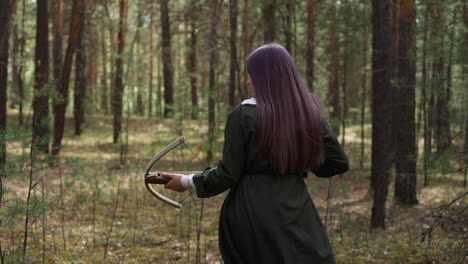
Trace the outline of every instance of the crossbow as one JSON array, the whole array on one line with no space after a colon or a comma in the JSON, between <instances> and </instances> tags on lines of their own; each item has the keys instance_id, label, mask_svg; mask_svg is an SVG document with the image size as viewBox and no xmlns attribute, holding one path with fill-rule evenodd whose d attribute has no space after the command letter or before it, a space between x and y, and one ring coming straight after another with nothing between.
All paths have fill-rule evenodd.
<instances>
[{"instance_id":1,"label":"crossbow","mask_svg":"<svg viewBox=\"0 0 468 264\"><path fill-rule=\"evenodd\" d=\"M161 201L178 209L181 209L182 207L181 203L177 202L166 197L161 194L155 190L151 184L164 184L168 183L170 179L163 177L161 172L151 172L152 167L164 156L172 150L178 146L183 144L188 147L185 143L185 138L186 137L182 136L171 143L164 148L158 153L156 154L146 167L144 176L145 180L145 185L148 191L154 196ZM181 172L173 172L175 173L186 174L199 173L199 171L185 171ZM195 154L191 151L194 155Z\"/></svg>"}]
</instances>

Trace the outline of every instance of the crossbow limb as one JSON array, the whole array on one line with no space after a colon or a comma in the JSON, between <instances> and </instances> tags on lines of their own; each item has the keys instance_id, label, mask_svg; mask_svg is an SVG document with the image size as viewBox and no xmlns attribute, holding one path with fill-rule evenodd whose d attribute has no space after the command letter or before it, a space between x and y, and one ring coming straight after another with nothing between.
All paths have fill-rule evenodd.
<instances>
[{"instance_id":1,"label":"crossbow limb","mask_svg":"<svg viewBox=\"0 0 468 264\"><path fill-rule=\"evenodd\" d=\"M148 164L145 170L145 185L149 192L158 199L176 208L180 209L183 206L179 203L164 196L155 190L150 184L164 184L169 181L158 173L151 173L150 171L153 166L165 155L172 150L185 142L185 137L183 136L175 140L154 156L152 160Z\"/></svg>"}]
</instances>

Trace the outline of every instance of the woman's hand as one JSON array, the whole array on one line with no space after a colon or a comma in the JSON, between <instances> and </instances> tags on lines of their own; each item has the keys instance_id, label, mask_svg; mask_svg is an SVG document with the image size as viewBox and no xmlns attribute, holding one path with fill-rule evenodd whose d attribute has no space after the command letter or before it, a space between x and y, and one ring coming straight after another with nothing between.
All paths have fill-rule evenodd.
<instances>
[{"instance_id":1,"label":"woman's hand","mask_svg":"<svg viewBox=\"0 0 468 264\"><path fill-rule=\"evenodd\" d=\"M183 187L181 180L181 179L186 176L182 174L171 173L165 172L161 172L161 176L162 176L171 180L166 184L164 186L165 189L169 189L173 191L179 192L183 192L187 190L187 188Z\"/></svg>"}]
</instances>

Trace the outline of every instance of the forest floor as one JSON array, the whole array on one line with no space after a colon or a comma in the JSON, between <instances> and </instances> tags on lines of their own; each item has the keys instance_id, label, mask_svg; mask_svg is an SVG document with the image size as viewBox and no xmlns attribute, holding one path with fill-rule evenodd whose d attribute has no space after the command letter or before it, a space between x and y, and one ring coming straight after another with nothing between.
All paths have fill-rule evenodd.
<instances>
[{"instance_id":1,"label":"forest floor","mask_svg":"<svg viewBox=\"0 0 468 264\"><path fill-rule=\"evenodd\" d=\"M199 199L190 194L173 194L157 185L158 191L182 203L184 208L177 210L157 200L148 193L143 184L144 168L154 154L180 135L184 135L193 152L203 159L207 141L205 121L162 120L134 117L124 121L124 131L128 120L128 150L124 144L112 144L112 117L96 115L88 118L82 136L73 136L72 120L67 120L67 128L64 140L65 146L58 160L37 158L31 174L28 136L20 131L8 142L8 175L3 178L4 192L1 214L0 240L6 263L21 263L23 259L24 225L27 208L30 214L26 261L32 263L195 263L220 263L217 234L219 213L225 194L207 199ZM338 263L419 263L463 263L467 261L468 201L461 172L440 172L431 169L430 186L422 187L418 178L418 205L403 206L393 203L393 183L389 190L385 230L370 228L372 197L369 193L370 160L367 154L363 169L359 169L359 127L349 127L346 138L346 149L351 161L351 170L343 176L333 177L331 181L310 175L306 179L310 194L326 225ZM206 168L184 145L164 157L157 170L199 170ZM220 122L215 149L215 160L219 159L222 146L222 122ZM34 185L30 206L26 207L30 174ZM12 128L18 117L11 114L9 124ZM370 139L365 139L366 154L370 149ZM366 126L366 135L370 136L370 126Z\"/></svg>"}]
</instances>

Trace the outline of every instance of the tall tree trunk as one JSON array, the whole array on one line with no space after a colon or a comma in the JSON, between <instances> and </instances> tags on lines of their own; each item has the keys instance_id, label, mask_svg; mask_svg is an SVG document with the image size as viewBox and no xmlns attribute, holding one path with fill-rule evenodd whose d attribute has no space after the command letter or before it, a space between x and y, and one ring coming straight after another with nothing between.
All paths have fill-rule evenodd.
<instances>
[{"instance_id":1,"label":"tall tree trunk","mask_svg":"<svg viewBox=\"0 0 468 264\"><path fill-rule=\"evenodd\" d=\"M13 1L4 1L0 1L0 164L6 163L6 131L7 109L7 90L8 68L9 42L9 31L11 15L11 11L13 10Z\"/></svg>"},{"instance_id":2,"label":"tall tree trunk","mask_svg":"<svg viewBox=\"0 0 468 264\"><path fill-rule=\"evenodd\" d=\"M89 4L86 8L85 17L86 21L85 27L87 33L83 36L86 36L86 50L88 58L87 62L86 73L86 93L93 103L98 99L95 89L97 77L96 61L97 51L96 53L97 45L94 44L99 43L97 32L96 33L95 21L93 21L94 17L92 14L96 7L95 1L88 1ZM86 115L83 115L83 122L85 122Z\"/></svg>"},{"instance_id":3,"label":"tall tree trunk","mask_svg":"<svg viewBox=\"0 0 468 264\"><path fill-rule=\"evenodd\" d=\"M24 62L25 36L24 24L25 22L25 4L23 0L22 3L21 27L18 26L18 22L14 24L13 33L13 81L13 85L15 89L15 102L18 106L19 110L18 123L19 127L23 125L23 113L24 91L24 82L23 78ZM19 12L16 13L19 14Z\"/></svg>"},{"instance_id":4,"label":"tall tree trunk","mask_svg":"<svg viewBox=\"0 0 468 264\"><path fill-rule=\"evenodd\" d=\"M119 25L117 55L115 64L116 66L115 79L115 83L112 96L113 127L113 143L118 143L121 131L122 115L122 107L124 87L123 80L123 56L125 41L125 35L126 13L126 0L120 0L119 9Z\"/></svg>"},{"instance_id":5,"label":"tall tree trunk","mask_svg":"<svg viewBox=\"0 0 468 264\"><path fill-rule=\"evenodd\" d=\"M56 81L57 88L60 84L60 78L62 67L62 47L63 39L62 34L63 36L62 29L62 0L55 0L54 11L54 20L52 24L53 26L53 53L54 63L53 67L54 71L54 78Z\"/></svg>"},{"instance_id":6,"label":"tall tree trunk","mask_svg":"<svg viewBox=\"0 0 468 264\"><path fill-rule=\"evenodd\" d=\"M43 152L48 153L49 149L49 141L48 137L49 131L49 90L47 84L49 76L49 57L48 26L48 0L42 0L37 2L37 26L36 37L35 60L35 79L33 103L33 121L32 125L34 149L39 152Z\"/></svg>"},{"instance_id":7,"label":"tall tree trunk","mask_svg":"<svg viewBox=\"0 0 468 264\"><path fill-rule=\"evenodd\" d=\"M423 127L424 149L424 154L423 175L424 179L423 182L423 186L427 186L429 182L429 176L428 171L429 165L429 161L431 153L430 141L429 132L430 129L428 116L427 99L428 88L427 79L427 65L426 61L427 55L427 44L428 22L430 10L429 5L426 5L424 20L423 46L422 51L422 75L421 98L421 104L423 119ZM428 110L431 111L431 109Z\"/></svg>"},{"instance_id":8,"label":"tall tree trunk","mask_svg":"<svg viewBox=\"0 0 468 264\"><path fill-rule=\"evenodd\" d=\"M330 37L329 50L329 54L331 54L331 59L329 67L329 100L332 107L332 110L330 115L331 119L331 126L334 133L338 136L340 131L339 130L339 123L341 119L340 93L339 84L339 41L337 27L336 0L331 1L331 18L329 31Z\"/></svg>"},{"instance_id":9,"label":"tall tree trunk","mask_svg":"<svg viewBox=\"0 0 468 264\"><path fill-rule=\"evenodd\" d=\"M151 117L153 116L153 82L154 60L154 51L155 53L154 46L154 9L153 2L150 2L150 14L149 35L149 43L150 41L149 47L150 51L149 52L149 84L148 105L148 116Z\"/></svg>"},{"instance_id":10,"label":"tall tree trunk","mask_svg":"<svg viewBox=\"0 0 468 264\"><path fill-rule=\"evenodd\" d=\"M250 36L249 15L249 0L244 0L243 21L242 29L243 39L243 50L244 58L248 58L247 57L250 51L250 40L249 36ZM244 94L244 98L250 96L251 92L246 84L247 83L248 73L244 63L243 62L244 68L243 82L242 84L245 90Z\"/></svg>"},{"instance_id":11,"label":"tall tree trunk","mask_svg":"<svg viewBox=\"0 0 468 264\"><path fill-rule=\"evenodd\" d=\"M372 157L371 180L374 193L371 220L371 227L376 228L385 228L385 205L387 198L389 180L390 158L388 154L390 150L391 138L390 128L391 122L391 115L387 114L392 110L391 101L387 99L391 97L391 82L392 72L391 43L392 39L391 22L391 0L372 0L372 44L373 48L372 55L372 116Z\"/></svg>"},{"instance_id":12,"label":"tall tree trunk","mask_svg":"<svg viewBox=\"0 0 468 264\"><path fill-rule=\"evenodd\" d=\"M197 75L197 67L196 69L197 61L197 55L196 51L197 37L195 21L195 17L192 15L190 18L190 41L189 48L188 61L187 66L188 66L187 70L189 74L190 83L191 91L191 105L192 103L191 112L191 119L197 119L198 115L198 109L197 80L198 82ZM195 8L197 1L193 0L191 6L192 11Z\"/></svg>"},{"instance_id":13,"label":"tall tree trunk","mask_svg":"<svg viewBox=\"0 0 468 264\"><path fill-rule=\"evenodd\" d=\"M164 117L170 117L173 113L173 106L174 102L173 95L173 68L171 56L171 39L170 26L169 15L168 0L161 0L160 4L161 20L161 27L162 31L161 35L162 39L162 53L163 67L164 89Z\"/></svg>"},{"instance_id":14,"label":"tall tree trunk","mask_svg":"<svg viewBox=\"0 0 468 264\"><path fill-rule=\"evenodd\" d=\"M292 25L293 11L294 1L292 0L284 0L287 2L285 3L286 9L286 16L285 14L286 19L285 32L284 31L285 37L285 47L292 55L292 40L293 36L292 31ZM315 2L315 0L310 0L309 3L311 2Z\"/></svg>"},{"instance_id":15,"label":"tall tree trunk","mask_svg":"<svg viewBox=\"0 0 468 264\"><path fill-rule=\"evenodd\" d=\"M212 0L211 9L212 20L211 21L209 40L209 48L210 52L209 57L209 80L208 103L208 123L209 146L207 154L207 162L208 164L212 161L213 157L214 132L215 128L215 104L216 96L217 92L216 81L217 51L218 39L217 32L217 28L219 23L222 4L222 0Z\"/></svg>"},{"instance_id":16,"label":"tall tree trunk","mask_svg":"<svg viewBox=\"0 0 468 264\"><path fill-rule=\"evenodd\" d=\"M315 0L308 0L307 3L307 39L306 60L307 64L306 69L306 76L310 91L314 92L314 85L313 87L314 77L314 53L315 45L314 47L315 27L316 14L315 9ZM288 16L289 18L289 13Z\"/></svg>"},{"instance_id":17,"label":"tall tree trunk","mask_svg":"<svg viewBox=\"0 0 468 264\"><path fill-rule=\"evenodd\" d=\"M392 38L392 51L391 58L393 59L392 66L392 84L392 102L393 102L393 98L398 98L399 90L398 84L395 80L397 79L399 48L398 50L399 40L399 24L400 0L392 0L392 16L391 20ZM391 150L389 154L391 156L391 160L394 165L395 161L395 156L397 141L397 127L400 122L399 117L399 108L396 103L393 103L392 104L392 109L391 113L392 117L391 122L391 135L392 139Z\"/></svg>"},{"instance_id":18,"label":"tall tree trunk","mask_svg":"<svg viewBox=\"0 0 468 264\"><path fill-rule=\"evenodd\" d=\"M78 26L80 18L80 13L82 2L84 0L74 0L73 5L70 29L69 32L69 39L62 71L60 78L60 84L59 89L57 92L57 96L59 97L53 106L54 110L54 139L52 153L54 155L58 155L61 147L61 143L63 136L65 124L65 117L66 107L68 102L70 74L71 72L73 57L75 51L77 40L78 30Z\"/></svg>"},{"instance_id":19,"label":"tall tree trunk","mask_svg":"<svg viewBox=\"0 0 468 264\"><path fill-rule=\"evenodd\" d=\"M398 98L398 105L399 122L396 127L397 137L397 141L395 161L396 172L395 185L395 200L404 204L417 204L416 189L417 178L416 169L417 158L416 147L415 118L415 93L416 71L416 62L412 55L415 51L416 47L416 36L414 30L416 22L416 8L412 0L401 0L400 4L399 21L399 41L398 45L399 49L398 68L398 75L397 75L399 91Z\"/></svg>"},{"instance_id":20,"label":"tall tree trunk","mask_svg":"<svg viewBox=\"0 0 468 264\"><path fill-rule=\"evenodd\" d=\"M345 12L344 24L343 40L344 44L343 49L343 68L342 66L343 71L342 78L343 76L342 89L342 101L341 124L341 141L340 143L344 150L346 145L345 138L347 110L348 110L347 101L348 78L348 74L349 68L348 70L349 53L348 49L349 45L348 16ZM345 11L349 9L349 5L341 6Z\"/></svg>"},{"instance_id":21,"label":"tall tree trunk","mask_svg":"<svg viewBox=\"0 0 468 264\"><path fill-rule=\"evenodd\" d=\"M85 3L81 6L80 15L80 19L78 27L78 37L76 49L75 68L74 107L74 135L80 135L82 130L82 125L84 117L84 102L86 87L86 52L84 40L85 32L85 18L86 20L85 11L86 13ZM92 56L90 60L93 60Z\"/></svg>"},{"instance_id":22,"label":"tall tree trunk","mask_svg":"<svg viewBox=\"0 0 468 264\"><path fill-rule=\"evenodd\" d=\"M362 88L361 95L361 129L360 127L361 133L361 145L360 164L360 168L363 169L364 165L365 143L364 145L365 139L365 133L364 129L365 117L366 102L367 98L366 96L367 90L367 63L368 41L368 27L367 29L368 22L368 18L366 12L366 4L363 4L363 36L362 41L363 39L362 51L363 71L361 81Z\"/></svg>"},{"instance_id":23,"label":"tall tree trunk","mask_svg":"<svg viewBox=\"0 0 468 264\"><path fill-rule=\"evenodd\" d=\"M435 122L435 139L438 153L445 151L450 144L450 136L449 115L447 97L447 92L444 80L444 46L441 44L438 49L435 60L433 76L433 82L435 90L435 107L436 111ZM444 17L443 6L440 4L434 4L434 19L435 25L434 31L435 37L435 41L441 41L438 43L443 43L444 23Z\"/></svg>"},{"instance_id":24,"label":"tall tree trunk","mask_svg":"<svg viewBox=\"0 0 468 264\"><path fill-rule=\"evenodd\" d=\"M464 124L465 130L464 147L463 151L464 155L464 187L465 189L467 185L468 167L468 92L466 88L465 90L464 105L465 107L464 112L465 126ZM466 1L463 6L463 19L465 27L466 28L468 28L468 7L466 3ZM465 30L463 38L465 43L468 43L468 31ZM468 65L464 64L463 68L464 72L468 72ZM464 57L467 58L468 56L468 50L464 48Z\"/></svg>"},{"instance_id":25,"label":"tall tree trunk","mask_svg":"<svg viewBox=\"0 0 468 264\"><path fill-rule=\"evenodd\" d=\"M262 0L263 6L262 10L263 10L264 32L264 42L266 43L271 42L276 40L276 22L277 24L276 17L276 0Z\"/></svg>"},{"instance_id":26,"label":"tall tree trunk","mask_svg":"<svg viewBox=\"0 0 468 264\"><path fill-rule=\"evenodd\" d=\"M108 62L107 49L107 41L106 34L105 36L106 31L104 27L101 27L101 47L102 57L101 55L102 61L102 68L101 83L102 87L101 102L101 106L104 112L104 113L108 113L109 109L109 98L108 77L108 73L107 66Z\"/></svg>"},{"instance_id":27,"label":"tall tree trunk","mask_svg":"<svg viewBox=\"0 0 468 264\"><path fill-rule=\"evenodd\" d=\"M229 4L230 26L230 64L229 87L229 104L231 107L235 106L236 102L235 92L236 88L237 74L237 27L238 5L238 0L229 0Z\"/></svg>"}]
</instances>

